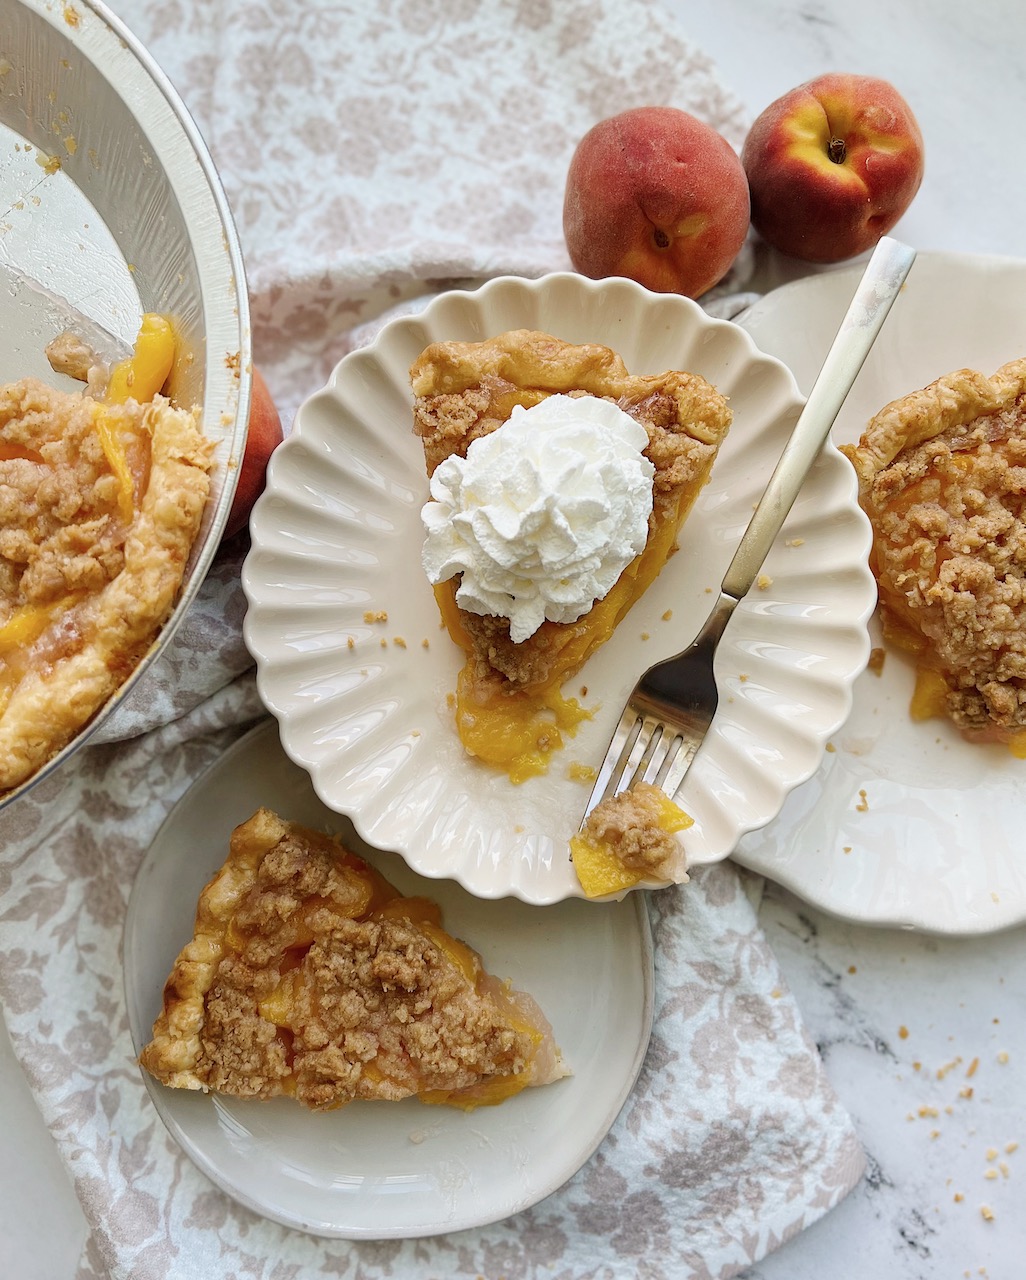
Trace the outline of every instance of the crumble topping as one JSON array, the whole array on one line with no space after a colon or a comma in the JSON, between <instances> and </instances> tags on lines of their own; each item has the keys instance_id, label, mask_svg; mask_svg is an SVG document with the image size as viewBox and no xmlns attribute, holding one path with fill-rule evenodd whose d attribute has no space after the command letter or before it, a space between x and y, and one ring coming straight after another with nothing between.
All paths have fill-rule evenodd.
<instances>
[{"instance_id":1,"label":"crumble topping","mask_svg":"<svg viewBox=\"0 0 1026 1280\"><path fill-rule=\"evenodd\" d=\"M0 387L0 791L18 785L68 743L135 668L174 603L207 498L213 444L201 434L198 412L179 411L159 396L151 403L101 404L85 395L62 393L33 378Z\"/></svg>"},{"instance_id":2,"label":"crumble topping","mask_svg":"<svg viewBox=\"0 0 1026 1280\"><path fill-rule=\"evenodd\" d=\"M105 389L108 375L108 371L91 346L79 335L69 329L58 334L45 348L47 359L54 371L68 376L86 384L90 394L99 398Z\"/></svg>"},{"instance_id":3,"label":"crumble topping","mask_svg":"<svg viewBox=\"0 0 1026 1280\"><path fill-rule=\"evenodd\" d=\"M19 605L47 603L73 591L98 589L113 579L124 564L124 531L118 518L118 480L110 468L95 427L93 401L62 394L33 379L0 388L0 568L5 588L0 604L0 622L5 622ZM134 440L134 452L142 455L144 441ZM136 469L141 469L144 459L139 455Z\"/></svg>"},{"instance_id":4,"label":"crumble topping","mask_svg":"<svg viewBox=\"0 0 1026 1280\"><path fill-rule=\"evenodd\" d=\"M1026 359L1003 366L991 380L972 370L959 370L886 407L868 426L857 448L844 448L859 474L860 500L874 526L873 566L880 588L880 612L886 636L914 652L942 679L942 708L960 729L976 737L1008 737L1026 724Z\"/></svg>"},{"instance_id":5,"label":"crumble topping","mask_svg":"<svg viewBox=\"0 0 1026 1280\"><path fill-rule=\"evenodd\" d=\"M395 1100L413 1095L459 1093L499 1078L513 1085L508 1092L564 1074L546 1022L530 999L485 975L476 953L441 930L439 908L423 899L402 899L383 878L330 837L286 822L262 809L233 834L228 862L200 899L194 939L183 950L165 988L164 1009L140 1061L164 1083L261 1099L287 1093L313 1109L335 1108L357 1098Z\"/></svg>"}]
</instances>

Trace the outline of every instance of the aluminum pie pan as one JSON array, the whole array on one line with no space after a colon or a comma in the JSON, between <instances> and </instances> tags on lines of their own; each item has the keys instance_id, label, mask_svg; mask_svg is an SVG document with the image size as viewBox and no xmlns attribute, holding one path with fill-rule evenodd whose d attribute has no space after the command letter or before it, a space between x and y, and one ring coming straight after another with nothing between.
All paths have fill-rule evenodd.
<instances>
[{"instance_id":1,"label":"aluminum pie pan","mask_svg":"<svg viewBox=\"0 0 1026 1280\"><path fill-rule=\"evenodd\" d=\"M243 260L234 221L209 152L181 99L143 46L110 10L96 0L0 0L0 383L33 375L66 390L79 385L52 372L43 350L51 338L69 326L88 337L104 357L117 358L132 346L142 312L157 311L174 317L181 343L167 391L176 404L201 406L205 433L215 442L210 496L174 611L131 676L72 741L26 782L0 796L1 809L56 769L107 722L166 646L198 591L217 550L228 516L245 447L251 388L251 337Z\"/></svg>"}]
</instances>

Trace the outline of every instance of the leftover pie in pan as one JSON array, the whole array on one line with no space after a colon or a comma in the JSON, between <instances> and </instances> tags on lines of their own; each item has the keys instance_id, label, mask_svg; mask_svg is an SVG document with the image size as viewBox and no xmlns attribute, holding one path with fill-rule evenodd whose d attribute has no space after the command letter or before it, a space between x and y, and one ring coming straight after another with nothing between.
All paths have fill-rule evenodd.
<instances>
[{"instance_id":1,"label":"leftover pie in pan","mask_svg":"<svg viewBox=\"0 0 1026 1280\"><path fill-rule=\"evenodd\" d=\"M72 739L134 670L173 607L207 499L212 443L202 435L198 412L178 409L158 395L144 403L60 392L34 378L0 387L0 793L24 782ZM139 366L126 361L130 378Z\"/></svg>"}]
</instances>

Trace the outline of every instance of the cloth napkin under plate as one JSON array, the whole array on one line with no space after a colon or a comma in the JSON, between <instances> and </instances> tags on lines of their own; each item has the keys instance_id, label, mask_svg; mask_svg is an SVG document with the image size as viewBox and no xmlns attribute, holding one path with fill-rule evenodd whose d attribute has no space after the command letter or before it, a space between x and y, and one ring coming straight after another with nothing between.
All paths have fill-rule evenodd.
<instances>
[{"instance_id":1,"label":"cloth napkin under plate","mask_svg":"<svg viewBox=\"0 0 1026 1280\"><path fill-rule=\"evenodd\" d=\"M761 882L725 864L698 872L688 885L652 895L657 977L655 1034L638 1085L598 1152L560 1192L502 1224L419 1241L319 1241L258 1218L212 1186L171 1141L151 1106L134 1061L121 982L120 949L126 903L141 857L169 809L199 773L262 712L242 639L241 538L224 548L171 646L93 744L0 815L0 998L17 1055L71 1177L92 1231L78 1280L290 1279L309 1276L436 1278L731 1277L826 1212L858 1182L865 1163L850 1121L838 1103L756 919ZM594 121L627 107L664 101L694 112L739 145L746 116L705 57L678 35L655 0L377 0L120 0L114 8L161 62L196 117L217 162L238 222L250 274L256 355L286 418L385 313L451 281L568 269L560 218L563 179L574 144Z\"/></svg>"}]
</instances>

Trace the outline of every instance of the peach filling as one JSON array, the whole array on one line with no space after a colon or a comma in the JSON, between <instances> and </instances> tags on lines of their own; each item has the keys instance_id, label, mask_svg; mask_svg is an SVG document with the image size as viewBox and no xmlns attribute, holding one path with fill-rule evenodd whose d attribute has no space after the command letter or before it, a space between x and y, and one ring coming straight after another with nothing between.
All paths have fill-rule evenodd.
<instances>
[{"instance_id":1,"label":"peach filling","mask_svg":"<svg viewBox=\"0 0 1026 1280\"><path fill-rule=\"evenodd\" d=\"M580 723L592 715L574 698L564 696L560 688L613 633L624 616L658 576L674 548L676 536L695 495L682 495L671 517L655 521L644 551L628 566L604 598L597 601L559 653L558 661L544 683L512 687L505 682L478 680L471 660L459 672L456 694L456 721L460 740L468 753L507 772L514 784L547 772L551 755L564 746L564 734L574 736ZM455 578L434 588L442 619L453 641L472 658L473 646L461 623L454 596L459 583ZM560 625L546 622L541 628L555 631Z\"/></svg>"},{"instance_id":2,"label":"peach filling","mask_svg":"<svg viewBox=\"0 0 1026 1280\"><path fill-rule=\"evenodd\" d=\"M31 670L49 667L79 648L87 633L88 623L83 615L83 593L75 593L44 604L27 604L19 606L0 627L0 715L5 710L15 689Z\"/></svg>"},{"instance_id":3,"label":"peach filling","mask_svg":"<svg viewBox=\"0 0 1026 1280\"><path fill-rule=\"evenodd\" d=\"M173 325L167 317L154 313L146 313L143 317L132 355L115 366L111 371L105 398L108 403L117 404L133 399L140 403L147 403L160 393L171 372L177 344Z\"/></svg>"},{"instance_id":4,"label":"peach filling","mask_svg":"<svg viewBox=\"0 0 1026 1280\"><path fill-rule=\"evenodd\" d=\"M117 415L110 413L107 407L122 404L131 398L140 403L149 403L160 393L170 374L176 350L176 339L172 324L166 317L148 312L143 317L132 356L116 365L110 373L104 404L96 404L94 424L108 463L118 482L119 510L126 524L131 522L137 503L137 495L144 490L148 459L140 460L138 442L127 442L119 429Z\"/></svg>"}]
</instances>

